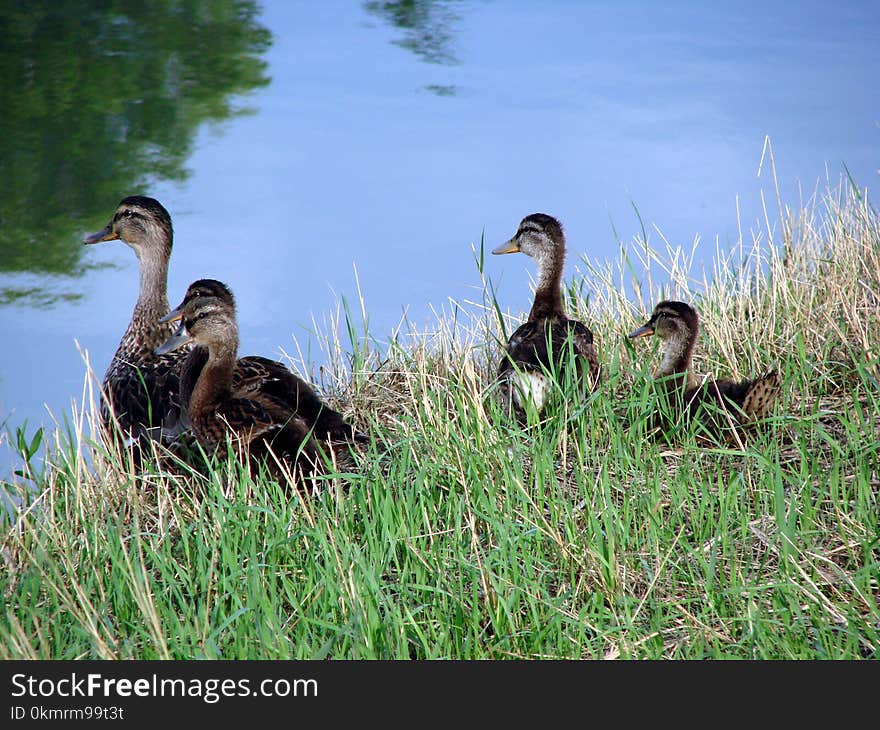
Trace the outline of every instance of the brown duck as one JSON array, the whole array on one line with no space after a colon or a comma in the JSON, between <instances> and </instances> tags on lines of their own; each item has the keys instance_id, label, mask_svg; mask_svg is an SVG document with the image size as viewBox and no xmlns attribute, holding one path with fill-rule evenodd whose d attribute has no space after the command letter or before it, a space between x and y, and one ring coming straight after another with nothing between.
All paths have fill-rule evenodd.
<instances>
[{"instance_id":1,"label":"brown duck","mask_svg":"<svg viewBox=\"0 0 880 730\"><path fill-rule=\"evenodd\" d=\"M312 425L315 438L335 444L369 441L368 437L357 431L345 421L341 414L324 403L311 386L293 373L282 363L259 356L245 356L236 360L232 376L231 391L235 397L256 400L267 398L273 403L282 402ZM184 309L193 302L200 299L217 298L235 312L234 295L227 285L215 279L201 279L190 284L180 305L163 317L160 322L176 322L182 318ZM195 345L182 363L180 373L180 400L183 407L187 411L193 390L209 355L207 346Z\"/></svg>"},{"instance_id":2,"label":"brown duck","mask_svg":"<svg viewBox=\"0 0 880 730\"><path fill-rule=\"evenodd\" d=\"M663 342L663 357L656 378L663 388L671 408L684 415L686 420L694 420L715 431L732 425L745 426L770 415L781 386L777 370L755 379L736 381L712 378L698 385L691 369L692 356L699 330L699 319L696 310L684 302L666 300L657 304L648 322L629 334L630 338L657 335ZM652 424L666 431L671 423L657 414Z\"/></svg>"},{"instance_id":3,"label":"brown duck","mask_svg":"<svg viewBox=\"0 0 880 730\"><path fill-rule=\"evenodd\" d=\"M193 296L168 316L180 318L180 327L157 351L161 355L191 342L197 344L182 371L182 392L188 399L187 411L193 434L205 451L213 451L231 436L249 459L254 471L264 464L277 477L284 477L284 471L269 454L269 449L297 477L320 470L323 456L328 456L337 434L341 441L359 439L336 412L323 405L311 389L290 373L293 379L278 379L265 373L281 374L279 368L286 370L281 364L263 359L249 360L242 367L237 356L239 338L234 301L230 296ZM349 466L351 454L347 449L332 453ZM263 372L251 381L249 393L246 373ZM285 392L282 381L297 392ZM233 385L238 370L238 391ZM309 394L320 404L316 408ZM338 421L344 425L337 432ZM264 363L273 363L263 370ZM323 433L317 433L318 423Z\"/></svg>"},{"instance_id":4,"label":"brown duck","mask_svg":"<svg viewBox=\"0 0 880 730\"><path fill-rule=\"evenodd\" d=\"M185 427L181 417L178 374L180 365L187 356L187 349L161 355L153 351L173 333L174 326L158 321L168 311L167 276L173 238L171 218L166 209L155 199L141 196L129 196L120 202L113 217L105 228L84 238L84 243L89 244L120 239L133 250L138 258L140 282L138 298L129 323L105 374L102 386L101 418L106 432L112 435L121 433L125 439L131 438L137 446L143 446L145 438L172 442ZM114 418L119 427L119 432L113 427Z\"/></svg>"},{"instance_id":5,"label":"brown duck","mask_svg":"<svg viewBox=\"0 0 880 730\"><path fill-rule=\"evenodd\" d=\"M515 331L510 338L498 370L499 390L503 406L512 410L520 423L525 422L529 404L539 413L544 409L553 387L547 373L556 373L557 381L561 381L564 371L563 365L571 347L576 367L576 376L587 392L595 390L599 383L600 371L592 333L583 323L568 318L564 310L561 281L565 256L565 236L558 220L542 212L524 217L512 239L493 249L492 254L524 253L535 260L538 268L538 281L533 305L526 322Z\"/></svg>"}]
</instances>

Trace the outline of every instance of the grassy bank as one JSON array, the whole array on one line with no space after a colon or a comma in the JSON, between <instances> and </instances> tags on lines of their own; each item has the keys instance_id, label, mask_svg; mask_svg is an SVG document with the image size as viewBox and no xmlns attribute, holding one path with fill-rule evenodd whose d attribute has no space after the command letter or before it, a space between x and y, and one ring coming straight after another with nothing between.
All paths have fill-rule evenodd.
<instances>
[{"instance_id":1,"label":"grassy bank","mask_svg":"<svg viewBox=\"0 0 880 730\"><path fill-rule=\"evenodd\" d=\"M320 383L329 399L375 438L357 473L331 476L321 494L306 501L222 467L203 480L153 473L136 475L96 444L92 407L74 416L72 429L54 434L52 466L38 475L26 508L2 535L0 654L3 658L703 658L878 658L880 654L880 399L877 333L880 329L880 221L861 193L846 184L796 211L779 210L751 240L714 260L714 270L700 275L681 252L636 241L611 262L576 261L578 242L570 242L569 305L596 333L607 379L587 402L558 398L546 420L525 432L500 420L488 392L502 341L519 320L498 309L487 280L483 301L453 306L432 331L396 333L385 348L351 342L352 320L345 312L323 341L332 368ZM685 299L698 306L704 322L694 362L698 371L742 377L779 367L784 389L775 414L758 433L737 443L706 445L685 432L673 445L647 439L644 424L654 396L646 385L657 356L650 342L629 343L624 337L662 297Z\"/></svg>"}]
</instances>

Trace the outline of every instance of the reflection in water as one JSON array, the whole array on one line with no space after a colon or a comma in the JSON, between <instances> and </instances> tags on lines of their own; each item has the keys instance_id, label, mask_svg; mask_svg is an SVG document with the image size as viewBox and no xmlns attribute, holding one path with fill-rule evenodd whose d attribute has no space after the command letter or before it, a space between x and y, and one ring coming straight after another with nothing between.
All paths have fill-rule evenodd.
<instances>
[{"instance_id":1,"label":"reflection in water","mask_svg":"<svg viewBox=\"0 0 880 730\"><path fill-rule=\"evenodd\" d=\"M73 303L82 299L82 294L74 292L56 292L43 286L39 287L0 287L0 306L18 303L27 303L30 307L45 308L61 302Z\"/></svg>"},{"instance_id":2,"label":"reflection in water","mask_svg":"<svg viewBox=\"0 0 880 730\"><path fill-rule=\"evenodd\" d=\"M452 85L445 85L431 84L424 87L427 90L439 96L454 96L457 92L456 86Z\"/></svg>"},{"instance_id":3,"label":"reflection in water","mask_svg":"<svg viewBox=\"0 0 880 730\"><path fill-rule=\"evenodd\" d=\"M429 63L448 65L458 64L458 60L451 48L453 40L453 24L458 20L458 16L452 9L453 2L449 0L401 0L393 2L384 2L372 0L365 3L365 8L370 13L381 17L395 26L406 31L405 37L394 43L414 52L423 60ZM445 95L450 95L449 87L436 87L446 90Z\"/></svg>"},{"instance_id":4,"label":"reflection in water","mask_svg":"<svg viewBox=\"0 0 880 730\"><path fill-rule=\"evenodd\" d=\"M99 10L88 0L35 0L0 8L0 75L0 170L0 273L82 274L80 232L105 222L107 204L143 187L150 178L183 180L188 173L184 167L200 124L207 120L222 120L240 112L230 98L269 83L261 56L271 44L271 33L256 22L257 4L238 0L178 0L168 3L104 3ZM0 305L33 297L33 287L7 285L0 289ZM34 303L45 303L52 295L42 290Z\"/></svg>"}]
</instances>

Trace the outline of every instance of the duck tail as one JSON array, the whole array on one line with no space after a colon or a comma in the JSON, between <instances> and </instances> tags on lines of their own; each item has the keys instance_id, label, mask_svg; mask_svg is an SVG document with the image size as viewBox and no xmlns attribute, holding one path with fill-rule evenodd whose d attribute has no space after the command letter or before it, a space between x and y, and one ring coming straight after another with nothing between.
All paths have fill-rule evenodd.
<instances>
[{"instance_id":1,"label":"duck tail","mask_svg":"<svg viewBox=\"0 0 880 730\"><path fill-rule=\"evenodd\" d=\"M774 369L768 373L752 381L748 386L743 402L742 409L748 420L757 420L767 417L771 412L776 399L781 389L781 380L778 370Z\"/></svg>"}]
</instances>

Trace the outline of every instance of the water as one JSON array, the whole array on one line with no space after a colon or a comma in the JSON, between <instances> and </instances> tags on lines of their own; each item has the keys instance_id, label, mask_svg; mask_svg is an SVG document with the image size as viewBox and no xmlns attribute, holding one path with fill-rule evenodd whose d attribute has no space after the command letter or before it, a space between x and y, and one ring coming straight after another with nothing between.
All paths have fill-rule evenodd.
<instances>
[{"instance_id":1,"label":"water","mask_svg":"<svg viewBox=\"0 0 880 730\"><path fill-rule=\"evenodd\" d=\"M431 307L478 297L479 278L470 247L508 239L522 216L539 210L559 216L568 231L571 272L580 254L607 258L642 230L634 205L652 235L689 248L697 236L704 257L737 240L736 199L746 231L758 227L761 189L772 196L770 177L755 178L766 134L771 136L784 201L794 205L848 168L859 185L874 190L878 176L880 11L876 3L746 2L722 8L697 3L477 2L315 2L212 3L210 12L193 0L116 15L95 12L86 0L28 2L26 12L0 11L0 331L4 356L0 374L0 421L8 427L49 425L81 397L85 369L76 343L86 350L99 377L113 354L137 296L135 255L119 241L84 248L81 235L104 226L123 195L152 194L169 209L176 229L168 292L174 305L192 279L208 275L226 281L237 294L243 354L281 355L334 309L339 296L356 303L360 283L374 336L388 333L404 313L416 326L431 320ZM513 255L486 262L503 306L527 311L530 261ZM17 460L0 444L0 475L8 474Z\"/></svg>"}]
</instances>

